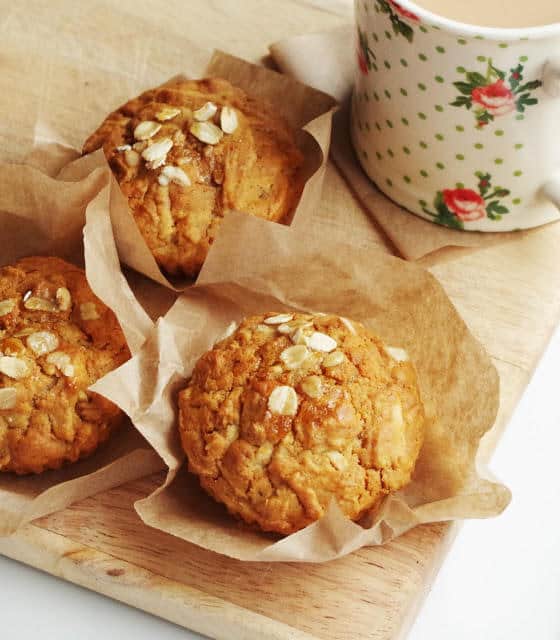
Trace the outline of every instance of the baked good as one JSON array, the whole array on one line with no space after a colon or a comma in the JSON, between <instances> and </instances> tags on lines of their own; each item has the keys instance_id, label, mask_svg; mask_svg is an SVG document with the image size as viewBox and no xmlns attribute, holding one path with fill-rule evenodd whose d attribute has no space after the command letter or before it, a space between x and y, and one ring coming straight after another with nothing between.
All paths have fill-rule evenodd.
<instances>
[{"instance_id":1,"label":"baked good","mask_svg":"<svg viewBox=\"0 0 560 640\"><path fill-rule=\"evenodd\" d=\"M147 91L110 114L98 129L85 143L83 153L89 153L102 147L140 230L160 267L168 274L194 276L199 272L226 210L238 210L272 221L282 221L293 211L300 197L303 186L301 167L303 158L295 142L295 134L267 103L251 97L225 80L212 78L202 80L178 81Z\"/></svg>"},{"instance_id":2,"label":"baked good","mask_svg":"<svg viewBox=\"0 0 560 640\"><path fill-rule=\"evenodd\" d=\"M232 334L221 341L199 359L186 388L179 394L179 428L190 471L198 476L202 487L234 514L266 531L291 534L321 517L334 497L345 515L356 521L385 496L409 483L423 440L424 412L414 370L404 351L387 347L361 324L337 316L294 313L274 313L246 318Z\"/></svg>"},{"instance_id":3,"label":"baked good","mask_svg":"<svg viewBox=\"0 0 560 640\"><path fill-rule=\"evenodd\" d=\"M130 355L123 333L113 312L93 294L82 270L55 257L30 257L0 269L0 472L14 472L18 474L39 473L48 469L55 469L89 455L105 441L124 415L114 404L88 389L95 381L127 360Z\"/></svg>"}]
</instances>

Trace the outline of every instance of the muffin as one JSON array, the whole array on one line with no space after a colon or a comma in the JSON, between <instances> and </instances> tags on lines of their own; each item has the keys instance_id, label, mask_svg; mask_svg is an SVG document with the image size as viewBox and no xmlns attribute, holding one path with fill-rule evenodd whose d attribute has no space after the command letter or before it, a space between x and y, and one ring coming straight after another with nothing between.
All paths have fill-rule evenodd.
<instances>
[{"instance_id":1,"label":"muffin","mask_svg":"<svg viewBox=\"0 0 560 640\"><path fill-rule=\"evenodd\" d=\"M213 78L193 81L179 81L150 90L130 101L108 116L98 129L84 144L83 154L102 148L140 230L161 269L172 276L197 276L226 211L236 210L274 221L282 221L292 213L298 203L303 187L302 169L303 157L296 144L294 130L266 103L251 97L225 80Z\"/></svg>"},{"instance_id":2,"label":"muffin","mask_svg":"<svg viewBox=\"0 0 560 640\"><path fill-rule=\"evenodd\" d=\"M354 521L379 504L383 497L409 483L423 441L424 413L414 369L403 350L388 347L362 325L337 316L290 313L268 314L246 318L236 330L200 358L185 389L179 395L179 428L190 471L197 475L203 488L233 514L265 531L290 535L320 518L334 498L345 515Z\"/></svg>"},{"instance_id":3,"label":"muffin","mask_svg":"<svg viewBox=\"0 0 560 640\"><path fill-rule=\"evenodd\" d=\"M130 355L124 336L115 316L92 292L81 269L54 257L30 257L0 269L0 472L23 474L40 473L48 469L56 469L90 455L108 438L111 432L122 420L123 414L114 404L87 389L97 380L126 361Z\"/></svg>"}]
</instances>

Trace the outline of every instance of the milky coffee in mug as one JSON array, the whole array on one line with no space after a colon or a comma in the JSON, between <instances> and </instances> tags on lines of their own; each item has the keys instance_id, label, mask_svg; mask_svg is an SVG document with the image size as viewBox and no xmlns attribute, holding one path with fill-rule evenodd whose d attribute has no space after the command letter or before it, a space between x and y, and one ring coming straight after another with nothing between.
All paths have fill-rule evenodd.
<instances>
[{"instance_id":1,"label":"milky coffee in mug","mask_svg":"<svg viewBox=\"0 0 560 640\"><path fill-rule=\"evenodd\" d=\"M520 28L545 25L555 23L560 23L560 0L511 0L506 3L499 0L419 0L416 4L435 14L463 23L492 27Z\"/></svg>"},{"instance_id":2,"label":"milky coffee in mug","mask_svg":"<svg viewBox=\"0 0 560 640\"><path fill-rule=\"evenodd\" d=\"M356 0L356 68L351 110L351 133L354 149L365 172L389 198L418 216L453 229L492 232L530 228L560 219L560 0L375 0Z\"/></svg>"}]
</instances>

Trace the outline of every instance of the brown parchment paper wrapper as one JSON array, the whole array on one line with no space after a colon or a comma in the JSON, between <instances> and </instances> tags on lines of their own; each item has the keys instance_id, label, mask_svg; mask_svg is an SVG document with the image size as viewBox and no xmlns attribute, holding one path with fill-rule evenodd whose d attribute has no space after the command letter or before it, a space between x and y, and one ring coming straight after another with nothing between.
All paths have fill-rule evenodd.
<instances>
[{"instance_id":1,"label":"brown parchment paper wrapper","mask_svg":"<svg viewBox=\"0 0 560 640\"><path fill-rule=\"evenodd\" d=\"M375 219L401 256L409 260L416 260L447 247L461 248L460 255L467 250L481 249L520 239L531 233L539 233L540 229L515 232L489 233L459 231L439 226L410 213L386 197L364 173L355 155L349 136L349 114L348 105L354 81L355 59L355 26L348 25L329 32L292 37L273 44L270 48L271 54L279 68L284 72L311 86L333 95L342 105L341 111L335 115L331 151L334 162L342 173L365 210Z\"/></svg>"},{"instance_id":2,"label":"brown parchment paper wrapper","mask_svg":"<svg viewBox=\"0 0 560 640\"><path fill-rule=\"evenodd\" d=\"M332 118L336 103L334 99L319 91L306 86L294 79L217 50L204 70L200 69L200 77L214 76L226 79L252 96L266 100L273 105L278 113L285 118L298 134L298 145L304 156L303 170L307 180L299 203L288 224L296 217L303 217L319 204L330 143ZM120 258L126 264L158 283L177 291L192 283L178 280L170 281L160 270L135 222L122 193L114 192L111 204L111 217ZM175 76L172 80L187 77Z\"/></svg>"},{"instance_id":3,"label":"brown parchment paper wrapper","mask_svg":"<svg viewBox=\"0 0 560 640\"><path fill-rule=\"evenodd\" d=\"M497 373L483 347L472 336L437 281L422 268L372 249L361 249L339 243L339 238L319 229L307 234L236 213L229 213L195 286L186 291L159 323L137 356L97 384L95 388L121 406L166 462L170 470L165 484L149 497L136 503L136 508L145 523L210 550L243 560L320 562L340 557L362 546L382 544L420 523L463 518L481 518L496 515L509 503L510 493L503 485L478 475L475 460L480 438L493 424L498 407L499 385ZM334 501L321 521L281 540L241 525L199 488L197 480L188 474L176 427L176 392L183 387L197 359L221 336L228 325L252 313L288 310L334 312L363 322L390 344L405 347L416 365L428 419L425 442L410 486L385 500L380 509L368 515L358 525L345 518Z\"/></svg>"},{"instance_id":4,"label":"brown parchment paper wrapper","mask_svg":"<svg viewBox=\"0 0 560 640\"><path fill-rule=\"evenodd\" d=\"M113 177L100 163L101 156L81 159L67 166L71 153L59 146L58 153L52 153L53 149L36 150L28 165L0 164L0 265L9 264L26 255L57 255L84 267L92 290L117 314L132 353L137 353L154 325L132 294L121 272L111 229L109 210ZM65 507L78 500L161 469L162 461L131 424L127 423L91 457L57 471L49 471L37 476L18 477L13 474L0 473L0 536L10 535L27 522ZM61 164L66 165L64 179L52 178Z\"/></svg>"}]
</instances>

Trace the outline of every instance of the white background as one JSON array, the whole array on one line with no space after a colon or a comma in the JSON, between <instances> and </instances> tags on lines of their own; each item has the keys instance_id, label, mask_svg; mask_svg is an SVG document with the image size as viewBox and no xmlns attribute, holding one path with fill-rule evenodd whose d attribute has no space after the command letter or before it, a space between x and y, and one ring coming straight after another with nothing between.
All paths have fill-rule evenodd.
<instances>
[{"instance_id":1,"label":"white background","mask_svg":"<svg viewBox=\"0 0 560 640\"><path fill-rule=\"evenodd\" d=\"M493 520L469 522L464 525L409 636L409 640L560 640L560 331L555 336L499 446L492 462L492 471L513 490L513 502L505 513ZM133 609L0 557L0 638L24 640L121 640L132 637L136 640L190 640L199 636Z\"/></svg>"}]
</instances>

